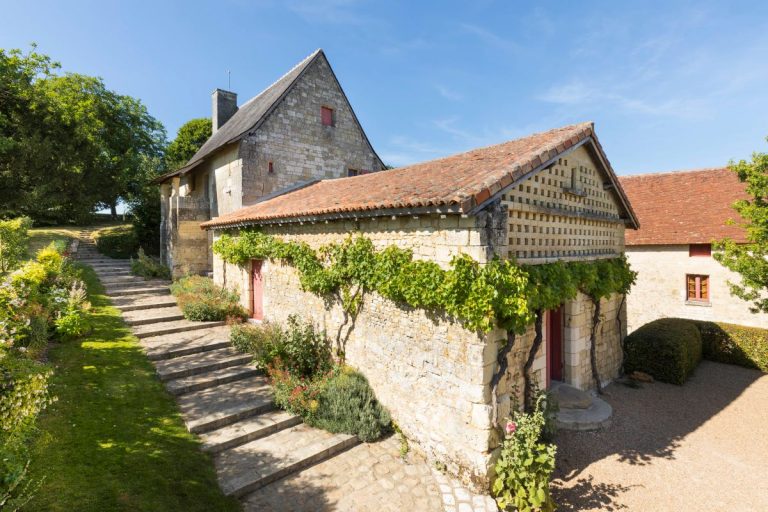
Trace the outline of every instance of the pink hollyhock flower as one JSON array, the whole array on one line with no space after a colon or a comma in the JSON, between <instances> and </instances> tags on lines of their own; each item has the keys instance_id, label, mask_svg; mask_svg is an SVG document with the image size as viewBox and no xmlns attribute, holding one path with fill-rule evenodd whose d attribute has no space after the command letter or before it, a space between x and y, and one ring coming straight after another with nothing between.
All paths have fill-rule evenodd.
<instances>
[{"instance_id":1,"label":"pink hollyhock flower","mask_svg":"<svg viewBox=\"0 0 768 512\"><path fill-rule=\"evenodd\" d=\"M509 435L513 434L516 430L517 426L515 422L509 421L511 422L507 422L505 429L505 430L508 436Z\"/></svg>"}]
</instances>

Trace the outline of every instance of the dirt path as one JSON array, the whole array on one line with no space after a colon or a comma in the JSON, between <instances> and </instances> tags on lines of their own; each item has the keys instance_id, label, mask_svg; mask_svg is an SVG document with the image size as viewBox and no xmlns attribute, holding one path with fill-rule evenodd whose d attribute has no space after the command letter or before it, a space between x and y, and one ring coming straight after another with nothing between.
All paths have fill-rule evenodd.
<instances>
[{"instance_id":1,"label":"dirt path","mask_svg":"<svg viewBox=\"0 0 768 512\"><path fill-rule=\"evenodd\" d=\"M633 389L620 385L608 386L605 397L614 409L614 424L607 430L591 433L561 432L556 440L559 447L556 498L561 510L704 511L767 511L768 505L768 376L756 371L704 361L687 385L679 386L657 383Z\"/></svg>"}]
</instances>

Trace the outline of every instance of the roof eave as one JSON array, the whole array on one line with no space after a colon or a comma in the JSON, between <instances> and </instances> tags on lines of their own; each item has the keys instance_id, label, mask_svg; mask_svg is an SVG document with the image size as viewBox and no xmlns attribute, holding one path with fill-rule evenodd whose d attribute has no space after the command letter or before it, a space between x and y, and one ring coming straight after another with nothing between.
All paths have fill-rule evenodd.
<instances>
[{"instance_id":1,"label":"roof eave","mask_svg":"<svg viewBox=\"0 0 768 512\"><path fill-rule=\"evenodd\" d=\"M294 224L328 222L342 220L354 220L381 217L396 217L430 215L464 215L459 204L438 206L403 208L386 208L370 210L343 212L336 212L321 214L286 217L279 217L263 219L246 219L228 222L217 223L213 220L201 224L201 230L215 230L234 229L252 226Z\"/></svg>"}]
</instances>

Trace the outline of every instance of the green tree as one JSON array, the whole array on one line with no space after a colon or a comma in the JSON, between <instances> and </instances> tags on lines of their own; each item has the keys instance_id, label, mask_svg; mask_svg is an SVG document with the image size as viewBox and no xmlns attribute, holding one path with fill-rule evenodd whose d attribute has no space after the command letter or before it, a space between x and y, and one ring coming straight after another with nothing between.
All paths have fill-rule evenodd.
<instances>
[{"instance_id":1,"label":"green tree","mask_svg":"<svg viewBox=\"0 0 768 512\"><path fill-rule=\"evenodd\" d=\"M165 155L166 167L170 170L175 170L186 164L189 160L211 136L212 132L212 127L210 118L196 118L187 122L179 128L176 138L168 145Z\"/></svg>"},{"instance_id":2,"label":"green tree","mask_svg":"<svg viewBox=\"0 0 768 512\"><path fill-rule=\"evenodd\" d=\"M49 76L59 66L48 57L35 52L34 45L29 53L23 54L20 50L0 51L0 216L13 217L21 215L26 199L36 200L25 196L27 192L34 189L41 181L48 163L55 158L57 142L50 132L57 127L50 121L47 107L35 86L36 81Z\"/></svg>"},{"instance_id":3,"label":"green tree","mask_svg":"<svg viewBox=\"0 0 768 512\"><path fill-rule=\"evenodd\" d=\"M55 75L54 71L60 67L47 56L36 53L34 48L25 55L19 50L0 50L0 175L0 216L27 215L38 221L62 222L84 220L97 208L114 207L143 176L141 167L147 159L161 155L165 144L165 133L161 124L148 114L146 107L138 100L109 90L101 79L78 74Z\"/></svg>"},{"instance_id":4,"label":"green tree","mask_svg":"<svg viewBox=\"0 0 768 512\"><path fill-rule=\"evenodd\" d=\"M742 159L737 163L731 162L729 166L738 176L740 181L746 184L748 199L737 201L733 206L743 220L748 242L744 244L737 244L731 239L725 239L716 244L718 251L714 256L723 266L739 274L741 279L740 283L728 282L733 295L751 303L750 310L754 313L768 313L768 154L755 152L750 163Z\"/></svg>"}]
</instances>

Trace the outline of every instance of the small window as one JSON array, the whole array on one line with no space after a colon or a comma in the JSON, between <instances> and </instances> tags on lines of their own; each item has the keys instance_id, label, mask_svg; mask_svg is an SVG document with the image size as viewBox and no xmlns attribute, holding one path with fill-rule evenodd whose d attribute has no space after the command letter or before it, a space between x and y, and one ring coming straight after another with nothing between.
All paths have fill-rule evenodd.
<instances>
[{"instance_id":1,"label":"small window","mask_svg":"<svg viewBox=\"0 0 768 512\"><path fill-rule=\"evenodd\" d=\"M354 169L348 169L348 177L352 177L357 176L359 175L359 171Z\"/></svg>"},{"instance_id":2,"label":"small window","mask_svg":"<svg viewBox=\"0 0 768 512\"><path fill-rule=\"evenodd\" d=\"M334 126L334 112L331 108L323 106L321 109L321 120L323 126Z\"/></svg>"},{"instance_id":3,"label":"small window","mask_svg":"<svg viewBox=\"0 0 768 512\"><path fill-rule=\"evenodd\" d=\"M268 164L268 172L270 173L274 173L274 166L272 161L269 161Z\"/></svg>"},{"instance_id":4,"label":"small window","mask_svg":"<svg viewBox=\"0 0 768 512\"><path fill-rule=\"evenodd\" d=\"M711 256L711 244L689 244L689 257L707 257Z\"/></svg>"},{"instance_id":5,"label":"small window","mask_svg":"<svg viewBox=\"0 0 768 512\"><path fill-rule=\"evenodd\" d=\"M688 301L710 302L709 276L705 275L687 275L686 280L687 293L686 294Z\"/></svg>"}]
</instances>

